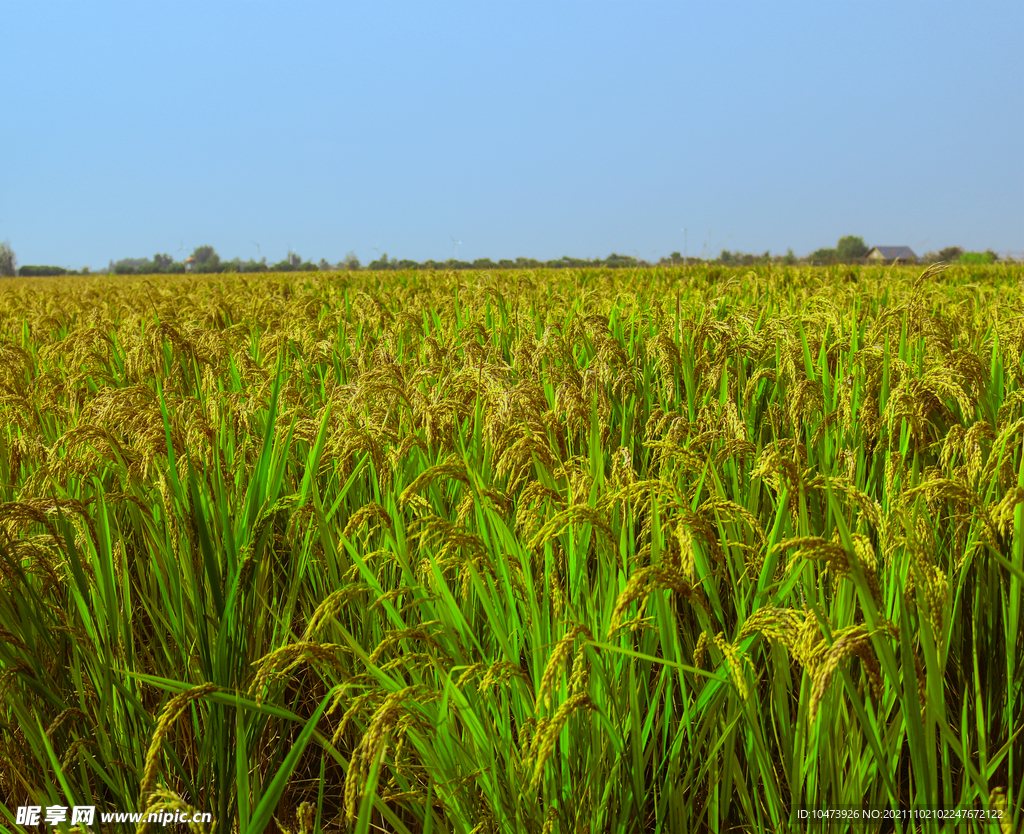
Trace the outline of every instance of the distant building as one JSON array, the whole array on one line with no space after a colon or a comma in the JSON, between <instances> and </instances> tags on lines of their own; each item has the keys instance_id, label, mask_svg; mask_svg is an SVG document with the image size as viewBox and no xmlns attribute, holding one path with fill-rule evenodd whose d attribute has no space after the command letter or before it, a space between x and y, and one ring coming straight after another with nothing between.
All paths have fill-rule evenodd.
<instances>
[{"instance_id":1,"label":"distant building","mask_svg":"<svg viewBox=\"0 0 1024 834\"><path fill-rule=\"evenodd\" d=\"M875 246L870 249L866 257L869 262L896 262L911 263L916 262L917 258L916 254L911 250L909 246Z\"/></svg>"},{"instance_id":2,"label":"distant building","mask_svg":"<svg viewBox=\"0 0 1024 834\"><path fill-rule=\"evenodd\" d=\"M186 271L191 272L195 264L195 258L191 256L186 258L184 262Z\"/></svg>"}]
</instances>

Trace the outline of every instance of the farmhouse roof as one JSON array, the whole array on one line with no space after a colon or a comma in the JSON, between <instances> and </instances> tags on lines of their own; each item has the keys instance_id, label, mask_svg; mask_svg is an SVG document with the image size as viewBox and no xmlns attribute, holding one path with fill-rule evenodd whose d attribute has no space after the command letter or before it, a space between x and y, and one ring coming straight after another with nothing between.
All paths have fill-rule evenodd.
<instances>
[{"instance_id":1,"label":"farmhouse roof","mask_svg":"<svg viewBox=\"0 0 1024 834\"><path fill-rule=\"evenodd\" d=\"M917 260L916 255L909 246L876 246L867 254L870 258L872 253L877 251L878 256L886 260Z\"/></svg>"}]
</instances>

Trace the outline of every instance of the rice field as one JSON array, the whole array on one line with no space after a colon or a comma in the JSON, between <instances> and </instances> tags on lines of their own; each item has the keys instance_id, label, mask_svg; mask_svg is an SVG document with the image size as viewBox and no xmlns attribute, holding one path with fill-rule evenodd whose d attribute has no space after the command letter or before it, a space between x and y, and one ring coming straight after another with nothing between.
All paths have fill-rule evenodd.
<instances>
[{"instance_id":1,"label":"rice field","mask_svg":"<svg viewBox=\"0 0 1024 834\"><path fill-rule=\"evenodd\" d=\"M0 295L0 825L14 829L17 806L88 805L111 811L198 809L214 816L195 832L610 833L805 831L800 809L941 807L990 813L988 821L866 824L856 831L1020 831L1024 821L1024 369L1024 266L761 268L696 267L475 273L355 273L3 280Z\"/></svg>"}]
</instances>

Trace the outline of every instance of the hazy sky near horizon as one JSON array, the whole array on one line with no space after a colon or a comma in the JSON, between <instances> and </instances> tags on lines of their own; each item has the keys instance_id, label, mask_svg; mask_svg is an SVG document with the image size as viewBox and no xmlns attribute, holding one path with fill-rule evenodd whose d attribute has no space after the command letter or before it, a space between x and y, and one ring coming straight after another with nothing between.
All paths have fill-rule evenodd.
<instances>
[{"instance_id":1,"label":"hazy sky near horizon","mask_svg":"<svg viewBox=\"0 0 1024 834\"><path fill-rule=\"evenodd\" d=\"M0 240L9 239L20 263L100 268L112 260L168 253L180 260L201 244L212 244L223 258L282 260L289 248L309 260L338 261L352 249L365 264L385 251L394 259L605 257L613 251L655 260L674 251L697 255L731 251L805 254L853 233L870 245L909 245L919 253L948 246L1022 252L1024 241L1024 2L985 2L508 2L73 2L0 0L3 21Z\"/></svg>"}]
</instances>

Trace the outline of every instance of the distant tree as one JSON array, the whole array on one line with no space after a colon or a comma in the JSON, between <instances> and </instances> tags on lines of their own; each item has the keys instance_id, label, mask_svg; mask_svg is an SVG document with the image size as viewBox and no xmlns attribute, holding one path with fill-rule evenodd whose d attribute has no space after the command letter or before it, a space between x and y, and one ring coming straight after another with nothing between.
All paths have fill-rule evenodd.
<instances>
[{"instance_id":1,"label":"distant tree","mask_svg":"<svg viewBox=\"0 0 1024 834\"><path fill-rule=\"evenodd\" d=\"M115 262L111 261L108 266L108 272L115 274L150 274L154 272L154 264L145 258L125 258Z\"/></svg>"},{"instance_id":2,"label":"distant tree","mask_svg":"<svg viewBox=\"0 0 1024 834\"><path fill-rule=\"evenodd\" d=\"M835 249L836 256L839 260L848 261L860 260L866 256L869 250L861 237L849 235L840 238Z\"/></svg>"},{"instance_id":3,"label":"distant tree","mask_svg":"<svg viewBox=\"0 0 1024 834\"><path fill-rule=\"evenodd\" d=\"M22 265L18 271L18 274L23 277L57 276L67 274L68 270L62 267L39 265Z\"/></svg>"},{"instance_id":4,"label":"distant tree","mask_svg":"<svg viewBox=\"0 0 1024 834\"><path fill-rule=\"evenodd\" d=\"M9 240L5 240L0 246L0 276L5 277L12 277L16 275L17 271L17 259L10 245Z\"/></svg>"},{"instance_id":5,"label":"distant tree","mask_svg":"<svg viewBox=\"0 0 1024 834\"><path fill-rule=\"evenodd\" d=\"M739 266L753 266L759 263L767 263L771 261L770 251L766 251L761 256L753 253L731 252L728 250L722 250L717 262L724 265Z\"/></svg>"},{"instance_id":6,"label":"distant tree","mask_svg":"<svg viewBox=\"0 0 1024 834\"><path fill-rule=\"evenodd\" d=\"M204 245L195 248L191 256L194 260L195 264L198 265L208 262L216 253L214 247L208 245Z\"/></svg>"},{"instance_id":7,"label":"distant tree","mask_svg":"<svg viewBox=\"0 0 1024 834\"><path fill-rule=\"evenodd\" d=\"M345 256L339 266L344 269L353 271L361 269L361 264L359 259L354 251L350 250Z\"/></svg>"},{"instance_id":8,"label":"distant tree","mask_svg":"<svg viewBox=\"0 0 1024 834\"><path fill-rule=\"evenodd\" d=\"M297 253L289 250L286 259L291 265L297 269L301 266L302 262L303 262L301 256Z\"/></svg>"},{"instance_id":9,"label":"distant tree","mask_svg":"<svg viewBox=\"0 0 1024 834\"><path fill-rule=\"evenodd\" d=\"M539 261L532 258L516 257L515 262L516 268L529 269L537 269L542 267L544 265ZM619 257L613 253L612 257Z\"/></svg>"},{"instance_id":10,"label":"distant tree","mask_svg":"<svg viewBox=\"0 0 1024 834\"><path fill-rule=\"evenodd\" d=\"M194 260L194 271L202 273L211 273L221 271L220 257L215 251L213 247L208 245L204 245L196 248L193 252L192 257Z\"/></svg>"},{"instance_id":11,"label":"distant tree","mask_svg":"<svg viewBox=\"0 0 1024 834\"><path fill-rule=\"evenodd\" d=\"M785 265L794 265L797 263L797 259L793 252L792 248L788 248L786 255L782 257L781 262Z\"/></svg>"},{"instance_id":12,"label":"distant tree","mask_svg":"<svg viewBox=\"0 0 1024 834\"><path fill-rule=\"evenodd\" d=\"M388 270L392 268L387 254L385 251L380 258L370 263L367 268L370 270Z\"/></svg>"},{"instance_id":13,"label":"distant tree","mask_svg":"<svg viewBox=\"0 0 1024 834\"><path fill-rule=\"evenodd\" d=\"M264 256L260 261L256 261L251 258L247 261L239 263L238 270L239 272L248 273L255 273L268 271L267 270L266 260Z\"/></svg>"},{"instance_id":14,"label":"distant tree","mask_svg":"<svg viewBox=\"0 0 1024 834\"><path fill-rule=\"evenodd\" d=\"M168 274L184 274L186 271L186 265L182 262L174 261L164 270Z\"/></svg>"},{"instance_id":15,"label":"distant tree","mask_svg":"<svg viewBox=\"0 0 1024 834\"><path fill-rule=\"evenodd\" d=\"M938 253L938 256L940 260L952 263L957 262L964 253L963 247L953 246L941 249Z\"/></svg>"},{"instance_id":16,"label":"distant tree","mask_svg":"<svg viewBox=\"0 0 1024 834\"><path fill-rule=\"evenodd\" d=\"M155 254L152 260L143 258L139 259L124 259L115 264L115 269L118 264L122 265L122 269L126 266L130 266L135 274L156 274L164 272L173 260L169 256L165 255ZM129 273L119 273L122 274L131 274Z\"/></svg>"},{"instance_id":17,"label":"distant tree","mask_svg":"<svg viewBox=\"0 0 1024 834\"><path fill-rule=\"evenodd\" d=\"M615 268L628 267L634 267L639 265L637 259L631 256L622 255L612 252L603 262L604 266Z\"/></svg>"},{"instance_id":18,"label":"distant tree","mask_svg":"<svg viewBox=\"0 0 1024 834\"><path fill-rule=\"evenodd\" d=\"M318 269L321 271L329 271L332 269L332 265L324 259L322 258L318 265Z\"/></svg>"},{"instance_id":19,"label":"distant tree","mask_svg":"<svg viewBox=\"0 0 1024 834\"><path fill-rule=\"evenodd\" d=\"M838 257L836 249L828 248L821 248L812 253L808 259L814 264L827 264L834 263Z\"/></svg>"}]
</instances>

